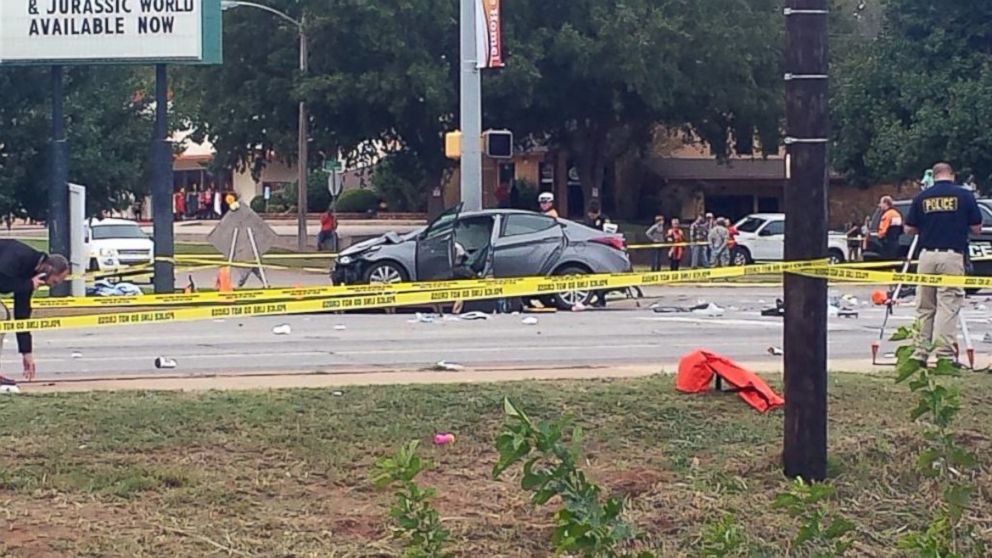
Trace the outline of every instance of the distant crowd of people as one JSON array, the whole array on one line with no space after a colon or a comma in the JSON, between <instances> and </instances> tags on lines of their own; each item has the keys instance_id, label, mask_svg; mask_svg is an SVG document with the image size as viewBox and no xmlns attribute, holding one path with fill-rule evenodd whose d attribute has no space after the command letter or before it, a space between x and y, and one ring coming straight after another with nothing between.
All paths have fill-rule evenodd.
<instances>
[{"instance_id":1,"label":"distant crowd of people","mask_svg":"<svg viewBox=\"0 0 992 558\"><path fill-rule=\"evenodd\" d=\"M736 239L738 232L729 219L722 217L716 218L712 212L698 215L688 228L688 236L685 232L680 218L674 217L666 223L666 218L661 215L657 216L653 225L647 230L646 235L651 242L658 244L671 244L675 245L654 250L652 270L657 271L662 269L664 256L667 255L670 270L675 271L681 269L685 255L689 253L689 268L696 269L729 266L733 264L733 252L736 246Z\"/></svg>"},{"instance_id":2,"label":"distant crowd of people","mask_svg":"<svg viewBox=\"0 0 992 558\"><path fill-rule=\"evenodd\" d=\"M652 271L661 271L666 255L671 271L681 270L684 257L689 254L689 267L693 269L716 267L726 267L733 264L733 252L736 246L737 230L728 218L716 218L713 213L699 214L689 227L687 236L680 218L674 217L667 222L665 216L657 216L653 225L645 233L652 243L669 245L654 250L653 254ZM609 232L617 232L617 228L602 212L600 203L594 200L590 203L583 223L592 228ZM549 192L542 192L538 199L540 210L543 214L558 218L558 213L554 205L554 195Z\"/></svg>"},{"instance_id":3,"label":"distant crowd of people","mask_svg":"<svg viewBox=\"0 0 992 558\"><path fill-rule=\"evenodd\" d=\"M188 191L185 187L180 188L173 196L173 212L175 220L196 219L204 220L221 218L229 210L231 205L237 201L237 195L233 192L226 192L209 187L200 191L195 183Z\"/></svg>"}]
</instances>

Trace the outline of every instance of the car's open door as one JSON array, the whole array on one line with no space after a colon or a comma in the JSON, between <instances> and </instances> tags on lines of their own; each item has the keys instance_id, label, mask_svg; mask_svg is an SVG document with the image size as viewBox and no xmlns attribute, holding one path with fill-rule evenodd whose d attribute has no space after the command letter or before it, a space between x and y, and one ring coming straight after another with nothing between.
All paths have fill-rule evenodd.
<instances>
[{"instance_id":1,"label":"car's open door","mask_svg":"<svg viewBox=\"0 0 992 558\"><path fill-rule=\"evenodd\" d=\"M454 226L462 209L462 204L458 204L439 215L424 231L417 239L416 254L416 280L422 281L450 279L453 275L454 255Z\"/></svg>"}]
</instances>

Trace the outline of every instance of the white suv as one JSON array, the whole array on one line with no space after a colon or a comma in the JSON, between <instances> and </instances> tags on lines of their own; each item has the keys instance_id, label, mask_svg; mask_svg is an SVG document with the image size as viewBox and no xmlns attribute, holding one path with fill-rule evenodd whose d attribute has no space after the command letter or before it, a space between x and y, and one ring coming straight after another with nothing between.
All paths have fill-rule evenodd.
<instances>
[{"instance_id":1,"label":"white suv","mask_svg":"<svg viewBox=\"0 0 992 558\"><path fill-rule=\"evenodd\" d=\"M102 220L92 220L84 226L84 240L89 256L88 270L93 271L109 271L135 265L154 263L154 244L150 237L142 230L137 222L128 220L107 218Z\"/></svg>"},{"instance_id":2,"label":"white suv","mask_svg":"<svg viewBox=\"0 0 992 558\"><path fill-rule=\"evenodd\" d=\"M732 255L734 265L746 265L758 261L780 261L784 259L785 214L780 213L761 213L749 215L737 222L735 226L739 234L737 238L737 246ZM831 263L842 263L846 261L847 247L847 238L843 233L829 232L828 237L828 257Z\"/></svg>"}]
</instances>

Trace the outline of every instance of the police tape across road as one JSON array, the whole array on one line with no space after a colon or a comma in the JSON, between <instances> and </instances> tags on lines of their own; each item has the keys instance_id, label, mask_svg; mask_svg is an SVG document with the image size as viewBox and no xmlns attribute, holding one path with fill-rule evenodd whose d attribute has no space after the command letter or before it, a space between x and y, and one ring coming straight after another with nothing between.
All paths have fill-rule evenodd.
<instances>
[{"instance_id":1,"label":"police tape across road","mask_svg":"<svg viewBox=\"0 0 992 558\"><path fill-rule=\"evenodd\" d=\"M73 301L79 304L104 300L136 306L147 306L159 304L187 306L192 303L212 303L208 306L133 312L4 321L0 323L0 333L172 322L211 319L297 314L331 311L346 311L448 303L461 301L550 295L563 292L593 290L615 290L637 287L775 273L794 272L826 266L826 261L807 261L674 272L538 277L379 285L345 286L254 291L239 293L204 293L97 299L49 299L44 302Z\"/></svg>"},{"instance_id":2,"label":"police tape across road","mask_svg":"<svg viewBox=\"0 0 992 558\"><path fill-rule=\"evenodd\" d=\"M136 307L243 304L247 303L366 295L386 292L433 291L454 287L481 287L494 284L531 286L541 283L561 283L562 277L489 279L388 284L282 288L229 292L210 292L111 297L38 298L32 304L38 309ZM778 274L788 271L829 269L831 271L819 271L814 275L845 282L884 284L902 282L913 284L902 280L919 276L886 272L857 272L864 267L891 267L899 262L887 262L826 265L826 261L816 262L796 262L787 265L780 263L685 271L586 276L580 278L610 277L608 288L616 289L684 283L704 283L711 280L763 275ZM945 279L943 286L963 286L966 282L965 288L992 288L992 279L974 277ZM919 280L918 284L930 285L934 279ZM555 292L574 289L562 288Z\"/></svg>"},{"instance_id":3,"label":"police tape across road","mask_svg":"<svg viewBox=\"0 0 992 558\"><path fill-rule=\"evenodd\" d=\"M992 288L992 278L982 277L945 276L853 269L829 265L822 260L685 271L550 277L538 277L419 283L262 290L237 293L205 293L93 299L48 299L52 303L65 301L121 303L135 306L211 304L206 306L148 311L5 321L0 323L0 333L158 323L212 319L298 314L332 311L347 311L447 303L462 301L549 295L562 292L596 290L615 290L678 283L695 283L718 279L777 273L789 273L854 282L868 282L941 287Z\"/></svg>"}]
</instances>

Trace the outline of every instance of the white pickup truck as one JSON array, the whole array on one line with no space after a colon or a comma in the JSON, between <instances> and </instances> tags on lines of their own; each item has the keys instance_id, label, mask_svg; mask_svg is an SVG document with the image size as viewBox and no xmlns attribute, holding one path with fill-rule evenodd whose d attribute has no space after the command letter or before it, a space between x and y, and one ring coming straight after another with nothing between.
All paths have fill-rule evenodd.
<instances>
[{"instance_id":1,"label":"white pickup truck","mask_svg":"<svg viewBox=\"0 0 992 558\"><path fill-rule=\"evenodd\" d=\"M739 234L737 238L737 246L732 255L734 265L746 265L754 262L771 261L782 261L784 256L785 215L781 213L759 213L750 215L737 222L735 226ZM830 232L828 236L828 257L831 263L842 263L846 261L847 249L847 239L843 233Z\"/></svg>"},{"instance_id":2,"label":"white pickup truck","mask_svg":"<svg viewBox=\"0 0 992 558\"><path fill-rule=\"evenodd\" d=\"M84 226L84 242L89 255L88 270L93 271L113 271L129 266L154 263L154 244L151 238L142 230L137 222L128 220L107 218L100 220L93 219Z\"/></svg>"}]
</instances>

